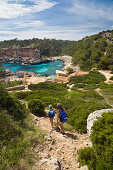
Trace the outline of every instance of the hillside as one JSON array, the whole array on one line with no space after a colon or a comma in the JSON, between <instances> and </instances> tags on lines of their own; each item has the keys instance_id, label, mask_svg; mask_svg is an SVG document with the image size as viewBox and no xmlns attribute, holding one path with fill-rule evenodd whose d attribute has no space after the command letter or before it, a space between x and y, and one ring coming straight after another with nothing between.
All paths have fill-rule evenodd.
<instances>
[{"instance_id":1,"label":"hillside","mask_svg":"<svg viewBox=\"0 0 113 170\"><path fill-rule=\"evenodd\" d=\"M70 90L69 87L71 86L65 84L59 83L45 82L37 84L32 84L28 86L29 91L23 92L13 92L9 94L0 86L0 109L1 109L0 113L1 117L0 122L0 145L1 143L0 152L0 162L2 169L35 169L40 165L43 169L47 169L48 164L52 166L60 165L63 169L75 169L75 168L79 170L81 165L87 164L89 168L94 165L98 166L98 153L93 152L91 147L81 149L85 147L90 146L89 138L86 133L87 133L87 119L89 114L97 110L106 109L111 108L113 101L113 84L107 84L103 82L106 81L105 76L98 72L94 70L89 72L89 74L82 76L78 76L71 78L70 83L74 85ZM54 121L54 126L56 127L52 133L50 133L50 122L48 117L45 117L44 108L47 112L48 108L48 104L52 104L55 110L58 102L62 103L65 108L66 112L68 116L68 122L64 125L65 131L65 135L64 135L57 131L56 122L56 118ZM96 129L93 133L98 137L98 141L100 140L99 146L101 146L99 155L101 153L101 149L103 154L109 156L109 168L112 163L111 156L112 158L112 138L111 134L113 129L109 123L109 120L112 124L111 114L110 120L108 116L108 125L105 130L102 130L102 135L98 135ZM99 159L101 162L101 167L106 169L108 165L107 161L102 159L100 155ZM20 103L25 103L27 107L27 105L34 115L30 114L26 109L25 105ZM95 138L90 140L95 143L94 151L98 149L98 144L94 142ZM100 142L104 140L103 135L105 133L105 138L110 144ZM38 129L40 128L45 131L47 135L44 138L44 132ZM103 126L107 122L102 121ZM111 152L107 152L110 147ZM45 142L41 143L45 138ZM79 154L79 161L78 159L78 152ZM35 120L33 121L30 116ZM94 155L92 156L88 156L86 155ZM103 162L103 161L105 161L105 166ZM95 170L95 166L94 166L93 170ZM103 150L104 146L106 148ZM110 129L108 134L109 127Z\"/></svg>"},{"instance_id":2,"label":"hillside","mask_svg":"<svg viewBox=\"0 0 113 170\"><path fill-rule=\"evenodd\" d=\"M16 39L1 41L0 44L0 52L2 52L7 49L11 49L16 48L16 49L27 48L31 48L38 49L40 52L42 57L43 56L49 57L54 56L59 56L57 55L61 54L63 48L74 43L74 41L64 40L66 41L61 40L49 39L43 38L45 39L40 39L36 38L25 40L19 40L15 38Z\"/></svg>"},{"instance_id":3,"label":"hillside","mask_svg":"<svg viewBox=\"0 0 113 170\"><path fill-rule=\"evenodd\" d=\"M35 127L31 116L23 103L22 105L19 100L18 100L13 96L8 94L7 90L6 92L0 85L0 170L12 169L18 169L16 170L23 169L30 169L31 166L35 160L34 157L34 152L33 148L34 148L36 142L39 146L41 141L42 143L44 140L43 138L44 134L40 129Z\"/></svg>"},{"instance_id":4,"label":"hillside","mask_svg":"<svg viewBox=\"0 0 113 170\"><path fill-rule=\"evenodd\" d=\"M67 54L68 55L72 55L73 57L73 64L75 65L79 65L81 69L87 71L85 70L90 70L91 68L106 69L104 70L108 69L113 70L113 29L112 31L108 30L108 31L101 32L97 34L93 35L89 37L86 37L81 40L78 41L74 44L70 45L67 47L63 49L63 53Z\"/></svg>"}]
</instances>

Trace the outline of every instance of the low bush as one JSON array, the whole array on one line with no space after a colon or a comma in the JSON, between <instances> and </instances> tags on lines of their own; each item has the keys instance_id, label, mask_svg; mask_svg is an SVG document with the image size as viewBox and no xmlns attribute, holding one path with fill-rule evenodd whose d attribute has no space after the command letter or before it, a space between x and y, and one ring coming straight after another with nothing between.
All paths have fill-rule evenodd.
<instances>
[{"instance_id":1,"label":"low bush","mask_svg":"<svg viewBox=\"0 0 113 170\"><path fill-rule=\"evenodd\" d=\"M45 115L44 108L45 110L44 104L40 101L42 100L36 99L31 99L28 103L28 107L32 113L36 115L37 116L45 116Z\"/></svg>"},{"instance_id":2,"label":"low bush","mask_svg":"<svg viewBox=\"0 0 113 170\"><path fill-rule=\"evenodd\" d=\"M89 74L81 76L77 76L71 77L70 84L82 83L91 84L97 84L106 80L105 76L98 72L97 70L92 70L94 71L90 71Z\"/></svg>"},{"instance_id":3,"label":"low bush","mask_svg":"<svg viewBox=\"0 0 113 170\"><path fill-rule=\"evenodd\" d=\"M69 74L73 73L73 68L68 67L66 70L68 73Z\"/></svg>"},{"instance_id":4,"label":"low bush","mask_svg":"<svg viewBox=\"0 0 113 170\"><path fill-rule=\"evenodd\" d=\"M92 147L86 147L88 148L81 149L79 152L79 154L78 159L82 166L87 165L90 170L94 170L95 168L95 159L96 159L94 155L94 151Z\"/></svg>"},{"instance_id":5,"label":"low bush","mask_svg":"<svg viewBox=\"0 0 113 170\"><path fill-rule=\"evenodd\" d=\"M28 96L32 94L34 92L29 91L27 92L16 92L15 95L18 99L24 99Z\"/></svg>"},{"instance_id":6,"label":"low bush","mask_svg":"<svg viewBox=\"0 0 113 170\"><path fill-rule=\"evenodd\" d=\"M26 117L21 125L18 121L13 120L11 116L7 113L7 110L0 110L0 152L0 168L1 170L10 169L32 169L31 167L33 163L34 155L33 150L35 149L33 148L36 144L41 143L44 141L43 136L44 136L43 132L39 129L37 129L34 127L34 123L32 120L30 115ZM36 152L35 155L36 157Z\"/></svg>"},{"instance_id":7,"label":"low bush","mask_svg":"<svg viewBox=\"0 0 113 170\"><path fill-rule=\"evenodd\" d=\"M10 81L8 82L2 82L0 83L2 87L3 86L5 88L16 86L18 86L22 84L22 82L20 81Z\"/></svg>"},{"instance_id":8,"label":"low bush","mask_svg":"<svg viewBox=\"0 0 113 170\"><path fill-rule=\"evenodd\" d=\"M53 82L55 83L49 82L42 82L38 84L32 84L27 87L31 90L49 90L58 91L62 91L68 89L67 85L66 84L58 83Z\"/></svg>"},{"instance_id":9,"label":"low bush","mask_svg":"<svg viewBox=\"0 0 113 170\"><path fill-rule=\"evenodd\" d=\"M75 90L77 91L72 91L66 95L65 96L61 103L62 103L66 110L68 115L68 123L73 126L75 130L81 133L86 133L87 118L90 113L96 110L107 108L111 108L105 102L103 97L98 94L94 91L85 91Z\"/></svg>"},{"instance_id":10,"label":"low bush","mask_svg":"<svg viewBox=\"0 0 113 170\"><path fill-rule=\"evenodd\" d=\"M108 80L113 80L113 75L112 77Z\"/></svg>"},{"instance_id":11,"label":"low bush","mask_svg":"<svg viewBox=\"0 0 113 170\"><path fill-rule=\"evenodd\" d=\"M6 109L8 114L10 114L13 118L13 119L17 120L21 120L21 121L26 117L28 113L24 104L21 104L20 101L15 98L10 96L1 86L0 89L0 95L1 93L0 98L0 108L1 110L5 110Z\"/></svg>"},{"instance_id":12,"label":"low bush","mask_svg":"<svg viewBox=\"0 0 113 170\"><path fill-rule=\"evenodd\" d=\"M21 135L22 133L21 129L19 129L18 125L11 117L7 112L6 108L5 110L1 110L0 113L0 140L2 143L1 145L7 144L12 140L13 142L13 139L16 140L16 137Z\"/></svg>"},{"instance_id":13,"label":"low bush","mask_svg":"<svg viewBox=\"0 0 113 170\"><path fill-rule=\"evenodd\" d=\"M100 169L98 170L103 169L103 170L105 169L112 170L113 168L113 112L108 112L110 113L103 113L101 117L95 122L92 128L91 139L93 146L90 150L90 148L87 148L80 150L79 155L79 160L81 163L82 164L87 164L90 170L91 169L95 170ZM91 156L88 156L89 155Z\"/></svg>"},{"instance_id":14,"label":"low bush","mask_svg":"<svg viewBox=\"0 0 113 170\"><path fill-rule=\"evenodd\" d=\"M83 88L86 90L93 90L99 87L98 86L97 84L85 84L87 85Z\"/></svg>"},{"instance_id":15,"label":"low bush","mask_svg":"<svg viewBox=\"0 0 113 170\"><path fill-rule=\"evenodd\" d=\"M109 85L108 84L104 82L100 82L98 85L99 88L102 89L108 88Z\"/></svg>"},{"instance_id":16,"label":"low bush","mask_svg":"<svg viewBox=\"0 0 113 170\"><path fill-rule=\"evenodd\" d=\"M68 114L69 118L68 119L68 123L72 125L75 129L77 131L80 133L86 133L87 131L87 119L89 114L96 110L106 109L108 106L105 104L101 104L96 101L86 101L88 102L82 101L78 101L80 102L76 102L74 107L71 109L69 109Z\"/></svg>"},{"instance_id":17,"label":"low bush","mask_svg":"<svg viewBox=\"0 0 113 170\"><path fill-rule=\"evenodd\" d=\"M110 65L109 68L112 72L113 70L113 65Z\"/></svg>"},{"instance_id":18,"label":"low bush","mask_svg":"<svg viewBox=\"0 0 113 170\"><path fill-rule=\"evenodd\" d=\"M79 83L74 85L73 86L71 89L71 90L75 90L79 88L84 88L86 85L83 83Z\"/></svg>"}]
</instances>

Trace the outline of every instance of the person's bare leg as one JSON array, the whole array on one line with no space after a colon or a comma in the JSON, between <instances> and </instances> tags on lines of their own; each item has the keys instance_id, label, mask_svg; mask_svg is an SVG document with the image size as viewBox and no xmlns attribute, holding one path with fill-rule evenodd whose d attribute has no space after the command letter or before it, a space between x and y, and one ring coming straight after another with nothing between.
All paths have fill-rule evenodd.
<instances>
[{"instance_id":1,"label":"person's bare leg","mask_svg":"<svg viewBox=\"0 0 113 170\"><path fill-rule=\"evenodd\" d=\"M51 125L51 129L53 129L53 118L50 118Z\"/></svg>"},{"instance_id":2,"label":"person's bare leg","mask_svg":"<svg viewBox=\"0 0 113 170\"><path fill-rule=\"evenodd\" d=\"M63 122L60 122L61 132L64 133L64 129Z\"/></svg>"}]
</instances>

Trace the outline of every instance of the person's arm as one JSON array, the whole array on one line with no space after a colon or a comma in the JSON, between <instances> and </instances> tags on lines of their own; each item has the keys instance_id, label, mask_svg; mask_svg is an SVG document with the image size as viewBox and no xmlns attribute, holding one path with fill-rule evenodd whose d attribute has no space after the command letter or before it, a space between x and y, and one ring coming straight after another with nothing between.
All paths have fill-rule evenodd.
<instances>
[{"instance_id":1,"label":"person's arm","mask_svg":"<svg viewBox=\"0 0 113 170\"><path fill-rule=\"evenodd\" d=\"M58 110L57 112L57 123L59 126L59 116L60 112Z\"/></svg>"}]
</instances>

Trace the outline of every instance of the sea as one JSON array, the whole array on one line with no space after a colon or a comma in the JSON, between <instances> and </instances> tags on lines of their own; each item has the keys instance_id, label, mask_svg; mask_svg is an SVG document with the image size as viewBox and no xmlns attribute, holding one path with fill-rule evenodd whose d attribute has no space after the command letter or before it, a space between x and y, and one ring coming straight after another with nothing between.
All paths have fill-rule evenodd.
<instances>
[{"instance_id":1,"label":"sea","mask_svg":"<svg viewBox=\"0 0 113 170\"><path fill-rule=\"evenodd\" d=\"M56 76L56 70L61 70L63 67L63 62L61 60L57 60L52 62L46 63L37 64L31 65L24 65L21 63L3 63L3 65L5 69L9 69L9 70L17 72L18 71L22 71L35 72L36 74L40 74L42 76L51 76L53 80Z\"/></svg>"}]
</instances>

